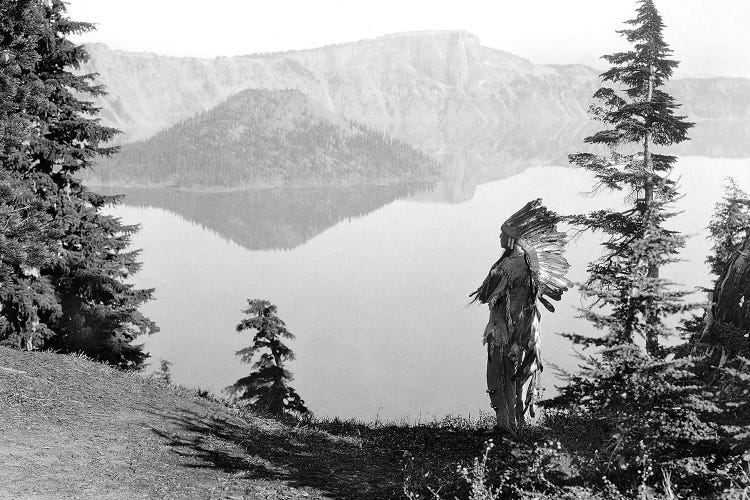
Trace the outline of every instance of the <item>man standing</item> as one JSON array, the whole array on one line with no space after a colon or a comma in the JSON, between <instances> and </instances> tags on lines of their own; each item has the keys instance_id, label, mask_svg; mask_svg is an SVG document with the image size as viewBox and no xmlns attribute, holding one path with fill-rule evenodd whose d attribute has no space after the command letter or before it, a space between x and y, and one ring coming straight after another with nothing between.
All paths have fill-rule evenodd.
<instances>
[{"instance_id":1,"label":"man standing","mask_svg":"<svg viewBox=\"0 0 750 500\"><path fill-rule=\"evenodd\" d=\"M523 425L527 410L534 416L533 406L539 373L543 370L540 357L540 316L537 306L537 301L551 311L555 309L547 299L559 300L571 283L565 278L569 265L562 253L566 240L565 234L557 231L556 227L559 217L541 204L541 198L528 203L505 222L501 229L501 245L505 252L493 266L481 286L471 295L475 300L489 305L490 317L484 333L484 340L488 349L487 372L488 393L497 418L497 427L502 430L514 431Z\"/></svg>"}]
</instances>

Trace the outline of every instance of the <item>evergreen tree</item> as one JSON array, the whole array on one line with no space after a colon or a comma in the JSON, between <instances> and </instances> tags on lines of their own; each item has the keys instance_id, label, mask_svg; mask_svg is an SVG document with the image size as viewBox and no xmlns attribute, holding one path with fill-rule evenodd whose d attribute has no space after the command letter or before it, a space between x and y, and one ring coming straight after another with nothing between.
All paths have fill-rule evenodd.
<instances>
[{"instance_id":1,"label":"evergreen tree","mask_svg":"<svg viewBox=\"0 0 750 500\"><path fill-rule=\"evenodd\" d=\"M286 329L284 322L276 315L277 307L266 300L248 300L248 308L242 311L250 317L242 320L237 326L237 332L255 331L252 345L237 352L243 363L252 364L253 371L246 377L241 378L226 390L237 400L255 409L279 415L287 411L305 413L309 411L298 394L289 384L293 379L292 375L285 367L286 362L294 359L294 354L282 339L293 339L294 335ZM258 354L257 362L252 362Z\"/></svg>"},{"instance_id":2,"label":"evergreen tree","mask_svg":"<svg viewBox=\"0 0 750 500\"><path fill-rule=\"evenodd\" d=\"M652 0L639 0L636 18L627 22L630 28L619 31L633 47L629 51L603 56L613 66L600 76L617 87L602 87L594 94L600 104L592 107L593 116L607 127L585 139L586 143L609 147L609 154L578 153L570 155L570 162L591 172L596 180L595 190L607 189L624 193L629 206L622 210L607 209L570 217L569 222L603 235L603 255L588 266L589 277L580 289L589 306L581 309L582 316L603 332L601 336L566 335L579 345L600 347L596 355L581 356L581 371L568 375L558 397L544 403L548 406L574 408L606 436L599 448L597 461L603 469L621 477L621 485L634 486L644 479L646 461L685 472L676 465L685 458L709 453L717 435L708 418L717 408L703 397L703 386L690 358L667 361L663 339L673 333L664 320L687 309L682 300L685 294L658 274L661 267L675 261L684 241L683 235L664 226L674 214L670 207L677 196L676 183L669 177L677 157L652 151L654 146L667 146L687 140L687 130L693 125L674 113L680 105L662 89L677 64L662 36L663 22Z\"/></svg>"},{"instance_id":3,"label":"evergreen tree","mask_svg":"<svg viewBox=\"0 0 750 500\"><path fill-rule=\"evenodd\" d=\"M16 180L7 172L0 171L0 240L0 283L6 283L11 279L16 269L25 268L27 273L38 274L38 268L50 259L52 249L48 230L49 220L38 208L38 203L34 196L23 183Z\"/></svg>"},{"instance_id":4,"label":"evergreen tree","mask_svg":"<svg viewBox=\"0 0 750 500\"><path fill-rule=\"evenodd\" d=\"M710 307L707 313L692 331L694 335L690 346L694 352L703 354L703 378L709 391L721 410L716 420L722 432L722 448L719 453L729 464L733 458L735 463L750 460L750 403L747 397L750 391L750 301L750 199L733 179L729 178L722 201L716 204L715 211L709 226L710 238L713 242L712 253L706 260L716 278L713 289L710 294ZM746 486L750 480L745 477Z\"/></svg>"},{"instance_id":5,"label":"evergreen tree","mask_svg":"<svg viewBox=\"0 0 750 500\"><path fill-rule=\"evenodd\" d=\"M94 25L70 21L62 0L27 0L22 2L2 1L0 35L6 43L4 77L13 85L0 85L4 104L1 112L13 127L4 144L3 169L19 178L34 194L39 211L49 218L49 230L56 236L54 256L42 265L34 277L38 292L34 297L28 288L18 287L2 295L5 327L0 336L7 343L18 346L17 338L25 338L32 347L49 347L64 351L83 351L95 358L123 367L139 367L147 355L131 343L139 334L155 332L157 327L137 310L140 305L151 298L152 290L138 290L123 281L138 270L137 252L127 251L130 237L137 227L123 225L116 218L102 214L104 206L117 202L117 198L97 195L85 188L75 176L82 170L91 167L98 157L112 155L117 149L105 145L118 131L100 124L97 107L85 97L103 94L103 89L93 83L95 75L75 74L87 56L84 48L71 43L68 36L92 30ZM16 273L17 281L24 277Z\"/></svg>"},{"instance_id":6,"label":"evergreen tree","mask_svg":"<svg viewBox=\"0 0 750 500\"><path fill-rule=\"evenodd\" d=\"M686 351L705 354L707 346L710 350L717 346L721 347L719 339L710 335L707 326L713 319L717 289L727 272L731 261L741 249L750 234L750 198L739 186L733 178L729 177L724 187L724 195L721 201L716 203L713 216L708 227L709 233L709 239L712 243L711 253L707 256L706 261L714 278L713 286L704 288L708 295L708 302L703 305L706 309L703 314L696 314L684 321L681 328L687 337L691 338L691 344L685 346ZM710 380L714 375L708 375Z\"/></svg>"},{"instance_id":7,"label":"evergreen tree","mask_svg":"<svg viewBox=\"0 0 750 500\"><path fill-rule=\"evenodd\" d=\"M622 87L623 92L611 87L602 87L593 95L601 104L591 108L595 118L608 127L585 139L586 143L607 146L612 153L607 157L589 153L570 154L570 162L593 173L598 186L624 192L633 203L630 209L623 211L606 210L574 217L572 222L607 235L604 256L589 267L588 291L603 304L622 308L620 336L615 342L632 341L636 332L645 336L648 353L658 356L660 349L658 336L663 315L674 308L670 301L675 296L666 292L667 283L659 279L659 268L672 260L684 243L682 236L664 228L663 223L671 217L666 208L677 196L675 183L669 176L677 157L653 153L653 146L667 146L687 140L687 130L693 125L674 113L680 105L662 88L679 62L669 58L671 52L662 35L664 24L652 0L639 0L636 18L625 22L633 28L617 31L633 45L632 50L603 56L613 66L601 76L604 82L610 82ZM609 326L598 322L598 316L591 316L597 326ZM634 249L640 245L639 255L634 259ZM628 146L636 152L622 153ZM607 295L599 297L599 290Z\"/></svg>"},{"instance_id":8,"label":"evergreen tree","mask_svg":"<svg viewBox=\"0 0 750 500\"><path fill-rule=\"evenodd\" d=\"M632 204L626 211L604 210L572 217L573 223L606 235L604 256L589 266L589 277L584 292L604 314L588 310L584 315L597 326L610 332L605 338L590 342L602 345L615 345L633 342L638 333L645 338L648 353L653 356L660 355L659 333L663 330L662 320L664 315L679 309L679 293L668 291L669 283L659 278L659 268L673 260L683 245L683 236L664 227L664 223L672 216L667 207L677 197L675 182L668 178L677 157L652 152L653 145L666 146L687 140L687 130L693 125L674 113L679 106L662 88L678 63L669 58L671 51L662 36L663 23L652 0L640 0L636 18L626 22L633 28L618 31L633 45L632 50L603 57L614 66L601 75L604 82L611 82L623 87L622 92L610 87L602 87L593 95L601 104L592 108L593 116L608 127L585 139L585 143L608 146L610 156L582 153L570 155L570 162L593 173L598 187L624 192ZM634 146L636 151L628 153L621 150Z\"/></svg>"},{"instance_id":9,"label":"evergreen tree","mask_svg":"<svg viewBox=\"0 0 750 500\"><path fill-rule=\"evenodd\" d=\"M174 364L168 360L162 359L160 361L160 368L157 373L157 377L164 381L167 384L171 384L172 380L171 367Z\"/></svg>"},{"instance_id":10,"label":"evergreen tree","mask_svg":"<svg viewBox=\"0 0 750 500\"><path fill-rule=\"evenodd\" d=\"M711 272L717 279L724 274L727 268L729 261L741 247L750 232L750 198L739 186L733 178L729 177L724 188L724 198L716 204L714 214L709 225L710 238L713 242L712 249L712 254L707 257L706 261L709 265Z\"/></svg>"},{"instance_id":11,"label":"evergreen tree","mask_svg":"<svg viewBox=\"0 0 750 500\"><path fill-rule=\"evenodd\" d=\"M0 302L2 309L0 319L0 338L3 344L23 347L28 349L33 348L34 335L48 336L50 332L40 327L36 312L53 292L48 281L41 279L39 268L49 262L54 252L53 239L54 235L49 228L49 218L45 215L33 193L21 182L8 172L0 171L0 244Z\"/></svg>"},{"instance_id":12,"label":"evergreen tree","mask_svg":"<svg viewBox=\"0 0 750 500\"><path fill-rule=\"evenodd\" d=\"M41 86L32 76L39 58L36 48L41 35L43 16L40 5L32 0L20 1L2 0L0 4L0 125L0 160L2 167L0 174L0 213L3 224L0 247L0 343L19 347L32 348L38 339L48 337L52 332L39 322L37 312L44 308L55 309L54 292L49 281L41 277L39 268L49 263L53 253L53 238L58 235L50 228L50 218L45 212L45 204L38 199L27 175L34 163L27 151L30 140L37 132L36 123L27 111L38 103Z\"/></svg>"},{"instance_id":13,"label":"evergreen tree","mask_svg":"<svg viewBox=\"0 0 750 500\"><path fill-rule=\"evenodd\" d=\"M626 22L633 28L618 31L634 46L632 50L602 57L614 66L601 75L604 82L611 82L623 87L622 92L610 87L602 87L594 95L601 105L591 107L593 116L608 127L585 139L585 143L608 146L609 156L586 153L570 154L571 163L590 171L596 180L595 190L603 188L624 192L631 206L624 210L603 210L571 217L572 223L605 235L604 255L589 266L589 277L582 291L596 307L584 310L585 317L607 332L604 338L577 340L590 344L609 346L633 343L638 335L645 339L648 353L653 356L662 355L658 336L665 330L662 321L665 315L679 311L682 293L670 291L671 283L659 278L659 267L674 261L684 242L683 236L664 227L664 223L673 216L668 207L677 197L676 185L669 176L677 157L652 152L653 145L666 146L687 140L686 132L693 125L674 113L679 106L662 88L678 63L668 57L672 53L662 36L663 23L652 0L640 0L636 18Z\"/></svg>"},{"instance_id":14,"label":"evergreen tree","mask_svg":"<svg viewBox=\"0 0 750 500\"><path fill-rule=\"evenodd\" d=\"M693 342L685 346L685 352L706 353L706 344L715 345L715 339L711 339L705 335L707 323L711 321L712 308L714 307L715 289L726 272L730 261L741 248L745 240L750 234L750 199L732 177L728 177L724 189L724 195L721 201L716 203L714 213L708 227L709 233L709 238L712 242L711 253L706 257L706 261L714 278L713 286L703 288L708 295L708 300L704 305L705 311L701 314L694 314L682 321L681 329L684 335ZM709 379L714 377L710 374Z\"/></svg>"}]
</instances>

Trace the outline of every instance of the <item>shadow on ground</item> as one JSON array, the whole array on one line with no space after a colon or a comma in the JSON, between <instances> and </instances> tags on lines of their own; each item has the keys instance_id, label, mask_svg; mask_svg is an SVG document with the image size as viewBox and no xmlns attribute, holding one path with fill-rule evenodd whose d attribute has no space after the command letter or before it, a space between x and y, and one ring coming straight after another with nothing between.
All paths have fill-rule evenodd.
<instances>
[{"instance_id":1,"label":"shadow on ground","mask_svg":"<svg viewBox=\"0 0 750 500\"><path fill-rule=\"evenodd\" d=\"M161 414L160 417L182 427L187 432L174 435L158 429L151 430L168 441L176 453L201 458L193 467L210 467L237 474L246 479L277 480L297 488L312 488L336 498L395 498L403 488L398 482L403 476L403 466L399 457L365 446L362 439L352 436L340 436L304 427L290 427L276 421L257 418L228 420L222 417L206 417L184 410L179 413ZM221 442L237 445L232 447L223 446ZM237 453L238 446L244 453Z\"/></svg>"},{"instance_id":2,"label":"shadow on ground","mask_svg":"<svg viewBox=\"0 0 750 500\"><path fill-rule=\"evenodd\" d=\"M175 434L153 428L154 433L167 440L175 453L198 459L190 467L214 468L249 481L277 481L303 492L344 499L370 499L403 498L406 477L431 473L455 474L457 462L470 462L482 449L488 434L484 431L441 425L402 426L392 425L367 425L336 421L306 425L291 425L275 420L251 416L239 418L224 415L204 416L181 409L180 412L158 413L159 418L176 425L181 431Z\"/></svg>"}]
</instances>

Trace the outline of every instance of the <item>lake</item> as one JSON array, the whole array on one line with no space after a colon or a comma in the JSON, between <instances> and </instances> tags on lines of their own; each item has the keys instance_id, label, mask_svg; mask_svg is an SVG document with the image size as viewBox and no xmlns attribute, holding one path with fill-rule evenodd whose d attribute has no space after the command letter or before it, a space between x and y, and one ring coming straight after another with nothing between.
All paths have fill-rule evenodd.
<instances>
[{"instance_id":1,"label":"lake","mask_svg":"<svg viewBox=\"0 0 750 500\"><path fill-rule=\"evenodd\" d=\"M315 414L345 417L426 420L450 415L475 416L490 409L484 383L485 351L481 338L488 315L486 306L468 305L468 294L479 285L500 252L498 233L503 220L532 198L542 197L549 208L564 214L621 204L620 195L589 197L582 194L592 186L587 173L564 166L531 166L507 177L465 186L449 176L436 187L402 186L254 191L239 193L198 193L160 189L118 189L126 194L125 204L110 210L126 223L142 223L142 230L134 237L133 247L142 249L143 268L134 281L140 287L156 287L156 299L142 308L162 329L144 341L154 369L162 358L170 361L175 382L216 392L250 371L233 353L251 342L252 334L235 332L247 298L265 298L278 305L279 315L298 338L290 343L298 358L287 366L296 376L293 384ZM690 234L683 261L667 268L665 274L691 289L708 284L706 227L727 175L750 191L750 158L681 157L675 175L681 177L680 213L670 226ZM542 352L546 363L569 368L576 366L570 344L555 332L591 332L590 326L575 317L579 296L573 291L567 293L553 315L542 308ZM584 279L586 264L599 253L596 238L587 234L569 244L570 276L575 282ZM556 381L549 367L542 377L550 391Z\"/></svg>"}]
</instances>

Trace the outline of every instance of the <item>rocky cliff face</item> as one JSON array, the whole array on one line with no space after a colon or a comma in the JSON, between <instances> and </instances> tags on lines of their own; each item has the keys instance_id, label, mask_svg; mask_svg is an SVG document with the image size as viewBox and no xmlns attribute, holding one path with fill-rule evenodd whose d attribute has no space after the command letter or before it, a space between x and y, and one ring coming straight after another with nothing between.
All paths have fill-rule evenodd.
<instances>
[{"instance_id":1,"label":"rocky cliff face","mask_svg":"<svg viewBox=\"0 0 750 500\"><path fill-rule=\"evenodd\" d=\"M217 105L233 94L248 88L298 89L334 113L375 127L433 153L442 151L445 146L460 144L492 129L520 123L562 124L584 120L591 95L599 83L596 70L582 66L539 66L509 53L481 46L477 38L464 31L408 33L303 51L206 60L114 51L102 45L89 45L91 59L81 70L100 73L100 80L108 89L110 95L100 100L105 121L123 130L125 142L149 137L159 130ZM691 119L750 120L750 79L680 79L673 83L672 90Z\"/></svg>"},{"instance_id":2,"label":"rocky cliff face","mask_svg":"<svg viewBox=\"0 0 750 500\"><path fill-rule=\"evenodd\" d=\"M589 68L536 66L518 56L481 46L476 37L464 32L428 32L398 35L298 52L207 60L169 57L113 51L102 45L89 45L91 58L82 71L97 72L110 94L100 101L105 121L125 131L125 140L146 138L159 130L218 104L231 95L248 88L299 89L334 113L368 124L430 151L438 151L446 142L454 143L474 136L477 130L520 120L527 121L563 122L583 118L596 81L594 71Z\"/></svg>"},{"instance_id":3,"label":"rocky cliff face","mask_svg":"<svg viewBox=\"0 0 750 500\"><path fill-rule=\"evenodd\" d=\"M104 121L123 130L122 143L149 138L157 132L212 108L245 89L297 89L334 116L343 117L374 127L440 158L446 171L440 196L455 201L471 196L475 185L509 175L530 165L565 164L567 153L581 149L583 138L598 127L586 114L593 93L600 84L597 70L579 65L538 66L511 54L482 46L472 34L454 31L409 33L303 51L207 60L113 51L102 45L89 45L90 60L81 71L100 73L100 82L106 85L110 95L99 99ZM682 111L699 125L691 131L692 140L675 149L675 153L727 157L746 157L750 151L750 80L733 78L673 80L669 89L683 106Z\"/></svg>"}]
</instances>

